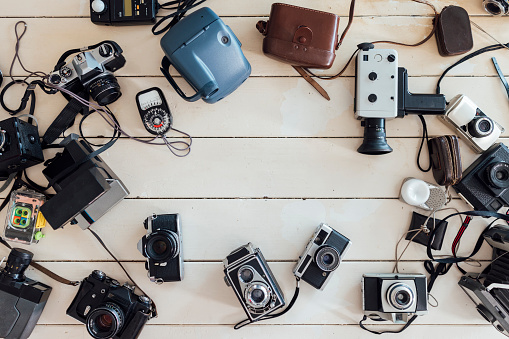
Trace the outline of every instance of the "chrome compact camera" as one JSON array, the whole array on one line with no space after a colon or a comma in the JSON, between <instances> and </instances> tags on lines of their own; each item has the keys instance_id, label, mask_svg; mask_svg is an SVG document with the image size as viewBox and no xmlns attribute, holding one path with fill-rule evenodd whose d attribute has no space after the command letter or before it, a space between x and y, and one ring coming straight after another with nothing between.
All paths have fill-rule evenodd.
<instances>
[{"instance_id":1,"label":"chrome compact camera","mask_svg":"<svg viewBox=\"0 0 509 339\"><path fill-rule=\"evenodd\" d=\"M505 15L509 13L509 1L507 0L483 0L483 4L484 8L489 14L494 15Z\"/></svg>"},{"instance_id":2,"label":"chrome compact camera","mask_svg":"<svg viewBox=\"0 0 509 339\"><path fill-rule=\"evenodd\" d=\"M339 266L344 255L351 244L350 240L323 222L316 230L306 247L304 253L299 257L299 261L295 267L293 272L295 276L305 281L317 289L323 290L330 279L333 273Z\"/></svg>"},{"instance_id":3,"label":"chrome compact camera","mask_svg":"<svg viewBox=\"0 0 509 339\"><path fill-rule=\"evenodd\" d=\"M147 259L145 266L148 271L148 275L151 281L158 283L183 280L184 274L184 266L182 250L182 237L179 214L167 214L157 215L155 214L144 221L144 226L148 233L138 243L137 248Z\"/></svg>"},{"instance_id":4,"label":"chrome compact camera","mask_svg":"<svg viewBox=\"0 0 509 339\"><path fill-rule=\"evenodd\" d=\"M419 274L364 274L362 281L363 307L365 315L371 319L376 320L388 320L398 324L405 324L414 315L423 315L428 313L427 306L428 302L427 283L425 275Z\"/></svg>"},{"instance_id":5,"label":"chrome compact camera","mask_svg":"<svg viewBox=\"0 0 509 339\"><path fill-rule=\"evenodd\" d=\"M484 114L478 106L470 99L464 95L457 95L451 100L447 106L445 115L439 117L443 122L457 132L458 136L470 146L478 153L482 153L491 147L497 140L504 131L503 127L495 121Z\"/></svg>"},{"instance_id":6,"label":"chrome compact camera","mask_svg":"<svg viewBox=\"0 0 509 339\"><path fill-rule=\"evenodd\" d=\"M65 61L56 65L54 70L49 76L49 82L54 85L70 91L76 94L83 93L89 94L98 104L102 106L110 104L116 101L121 95L120 86L113 73L124 66L126 61L122 54L122 50L118 44L112 41L104 41L96 48L78 53L69 63L65 64Z\"/></svg>"},{"instance_id":7,"label":"chrome compact camera","mask_svg":"<svg viewBox=\"0 0 509 339\"><path fill-rule=\"evenodd\" d=\"M153 305L151 299L143 295L138 295L134 293L135 287L126 283L122 285L116 280L109 277L102 271L96 270L82 281L77 294L66 312L68 315L85 324L88 332L93 338L132 339L138 338L140 333L153 312Z\"/></svg>"},{"instance_id":8,"label":"chrome compact camera","mask_svg":"<svg viewBox=\"0 0 509 339\"><path fill-rule=\"evenodd\" d=\"M252 243L240 247L232 252L224 260L225 284L232 287L246 314L251 322L256 321L282 307L285 305L284 296L267 263L259 249L254 247Z\"/></svg>"}]
</instances>

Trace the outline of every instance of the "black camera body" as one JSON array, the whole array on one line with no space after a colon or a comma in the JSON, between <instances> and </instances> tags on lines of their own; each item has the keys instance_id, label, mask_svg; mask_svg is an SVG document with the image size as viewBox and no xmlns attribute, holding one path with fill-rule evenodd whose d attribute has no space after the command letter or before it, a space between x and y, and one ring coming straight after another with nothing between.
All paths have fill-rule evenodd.
<instances>
[{"instance_id":1,"label":"black camera body","mask_svg":"<svg viewBox=\"0 0 509 339\"><path fill-rule=\"evenodd\" d=\"M24 272L29 265L33 256L31 252L18 248L14 248L9 255L5 268L0 273L0 337L8 339L25 339L30 336L42 313L52 289L51 287L31 279L25 277Z\"/></svg>"},{"instance_id":2,"label":"black camera body","mask_svg":"<svg viewBox=\"0 0 509 339\"><path fill-rule=\"evenodd\" d=\"M284 296L277 282L259 248L255 248L250 242L246 245L242 246L230 253L224 260L225 283L233 289L243 308L250 321L256 321L284 306L285 305Z\"/></svg>"},{"instance_id":3,"label":"black camera body","mask_svg":"<svg viewBox=\"0 0 509 339\"><path fill-rule=\"evenodd\" d=\"M463 172L462 180L457 184L453 186L459 196L465 200L474 209L480 211L491 211L495 212L504 206L509 206L509 149L502 143L497 143L492 146L486 151Z\"/></svg>"},{"instance_id":4,"label":"black camera body","mask_svg":"<svg viewBox=\"0 0 509 339\"><path fill-rule=\"evenodd\" d=\"M144 221L144 226L148 233L138 243L138 249L147 259L145 266L148 271L148 275L151 281L158 283L184 280L184 265L182 249L182 237L179 214L167 214L157 215L155 214Z\"/></svg>"},{"instance_id":5,"label":"black camera body","mask_svg":"<svg viewBox=\"0 0 509 339\"><path fill-rule=\"evenodd\" d=\"M85 324L88 332L94 338L134 339L137 338L148 320L153 310L151 299L143 295L138 295L134 293L135 287L126 283L122 286L115 280L107 276L101 271L95 270L87 277L82 281L77 294L66 312L70 316Z\"/></svg>"},{"instance_id":6,"label":"black camera body","mask_svg":"<svg viewBox=\"0 0 509 339\"><path fill-rule=\"evenodd\" d=\"M79 225L82 229L86 229L106 213L129 194L128 190L107 164L98 156L92 158L82 162L93 150L83 141L78 142L76 134L72 134L63 141L64 150L49 161L46 167L42 172L57 193L41 206L41 212L53 228L57 229L69 223Z\"/></svg>"},{"instance_id":7,"label":"black camera body","mask_svg":"<svg viewBox=\"0 0 509 339\"><path fill-rule=\"evenodd\" d=\"M350 240L326 224L322 223L316 230L311 238L293 271L295 276L305 281L317 289L323 290L330 279L333 273L339 266L345 253L351 245Z\"/></svg>"},{"instance_id":8,"label":"black camera body","mask_svg":"<svg viewBox=\"0 0 509 339\"><path fill-rule=\"evenodd\" d=\"M95 24L111 26L122 25L129 25L152 24L156 23L156 15L158 11L158 4L157 0L90 0L90 11L91 21Z\"/></svg>"},{"instance_id":9,"label":"black camera body","mask_svg":"<svg viewBox=\"0 0 509 339\"><path fill-rule=\"evenodd\" d=\"M0 179L4 180L12 173L18 172L30 167L38 164L44 161L44 159L37 127L18 118L13 117L0 122Z\"/></svg>"}]
</instances>

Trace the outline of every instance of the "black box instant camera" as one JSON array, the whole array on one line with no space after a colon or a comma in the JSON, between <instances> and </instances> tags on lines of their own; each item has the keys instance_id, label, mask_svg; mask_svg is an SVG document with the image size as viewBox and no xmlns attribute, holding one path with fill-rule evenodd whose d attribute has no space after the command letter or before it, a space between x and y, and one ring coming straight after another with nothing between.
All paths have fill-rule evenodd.
<instances>
[{"instance_id":1,"label":"black box instant camera","mask_svg":"<svg viewBox=\"0 0 509 339\"><path fill-rule=\"evenodd\" d=\"M0 273L0 337L8 339L25 339L29 337L41 315L51 292L52 288L46 285L31 279L25 277L24 272L29 265L33 256L31 252L18 248L14 248L9 255L7 262L4 269Z\"/></svg>"},{"instance_id":2,"label":"black box instant camera","mask_svg":"<svg viewBox=\"0 0 509 339\"><path fill-rule=\"evenodd\" d=\"M125 283L122 287L118 281L109 277L103 271L95 270L86 278L82 282L78 292L68 309L66 314L85 324L88 332L94 338L134 339L138 337L153 311L151 299L143 295L138 295L134 293L134 286Z\"/></svg>"},{"instance_id":3,"label":"black box instant camera","mask_svg":"<svg viewBox=\"0 0 509 339\"><path fill-rule=\"evenodd\" d=\"M41 212L52 227L57 229L69 223L78 225L85 230L129 194L128 190L107 164L98 156L81 163L81 161L94 151L84 142L75 140L76 135L71 135L64 140L65 147L63 152L57 154L42 172L58 193L41 206Z\"/></svg>"},{"instance_id":4,"label":"black box instant camera","mask_svg":"<svg viewBox=\"0 0 509 339\"><path fill-rule=\"evenodd\" d=\"M30 167L38 164L44 161L44 159L37 127L18 118L14 117L0 121L0 180L4 180L12 173L18 172Z\"/></svg>"}]
</instances>

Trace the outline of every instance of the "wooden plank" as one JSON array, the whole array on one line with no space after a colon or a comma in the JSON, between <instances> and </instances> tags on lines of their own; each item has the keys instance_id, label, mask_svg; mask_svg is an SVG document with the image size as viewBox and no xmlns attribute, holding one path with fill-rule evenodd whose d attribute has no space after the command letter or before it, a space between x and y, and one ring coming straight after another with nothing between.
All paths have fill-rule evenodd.
<instances>
[{"instance_id":1,"label":"wooden plank","mask_svg":"<svg viewBox=\"0 0 509 339\"><path fill-rule=\"evenodd\" d=\"M396 245L410 225L412 210L428 216L428 212L411 207L398 200L392 199L305 200L289 199L252 200L248 199L156 199L129 199L121 203L92 226L119 260L145 261L144 257L136 250L136 243L147 233L141 222L151 214L180 213L183 236L183 253L185 261L222 261L231 249L236 248L239 244L251 241L267 251L266 258L272 261L296 261L303 251L315 229L321 222L325 222L350 239L353 244L343 259L347 261L394 260ZM39 244L27 246L11 245L25 248L35 253L35 260L52 261L85 261L89 260L106 261L113 260L91 234L76 226L69 225L62 229L55 231L48 226L43 232L47 235ZM470 253L481 232L489 222L482 218L475 218L464 236L459 253ZM452 242L460 225L459 217L449 221L442 251L434 254L450 254ZM412 243L401 260L427 260L425 247ZM491 258L491 248L486 244L476 258L487 260ZM454 207L462 211L467 210L466 204L459 200L455 200L447 207ZM455 211L450 210L437 213L437 218L442 218ZM403 241L398 249L400 254L407 242ZM4 211L0 216L0 221L5 219ZM7 250L1 250L2 255L8 254Z\"/></svg>"},{"instance_id":2,"label":"wooden plank","mask_svg":"<svg viewBox=\"0 0 509 339\"><path fill-rule=\"evenodd\" d=\"M151 320L149 324L201 324L221 324L232 325L245 318L243 311L231 288L225 285L223 279L223 265L219 263L190 263L186 265L186 275L183 282L156 285L148 280L142 263L126 263L126 268L137 282L157 303L159 317ZM283 316L265 323L270 324L356 324L362 317L361 276L366 273L387 273L392 271L392 263L360 262L344 262L322 292L302 282L299 298L292 310ZM462 275L456 269L452 269L447 275L439 278L432 293L439 301L438 307L431 308L428 315L420 317L416 320L416 324L486 324L485 320L478 314L472 302L456 283ZM76 320L66 315L65 311L77 292L77 288L58 284L51 281L34 271L29 271L28 276L50 284L55 288L38 323L43 324L79 324ZM81 279L89 274L94 269L101 269L121 282L125 282L124 275L116 263L75 262L71 263L46 263L45 267L74 279ZM292 273L293 263L271 263L270 266L284 293L287 301L291 299L295 286L295 280ZM425 272L422 263L406 263L402 267L406 273ZM270 254L270 249L261 249Z\"/></svg>"},{"instance_id":3,"label":"wooden plank","mask_svg":"<svg viewBox=\"0 0 509 339\"><path fill-rule=\"evenodd\" d=\"M50 20L39 18L31 18L26 20L29 26L25 37L21 44L21 56L27 68L33 70L51 71L60 55L67 50L98 42L107 39L114 40L124 47L124 54L127 60L126 66L117 72L120 76L162 76L159 69L163 53L159 45L160 38L152 35L149 29L144 30L137 27L107 27L92 25L87 18L57 18ZM338 53L334 66L322 74L334 74L339 70L361 42L387 39L410 43L416 42L422 39L429 33L432 19L419 17L363 17L357 19ZM252 76L296 76L297 74L290 66L269 58L262 54L262 35L254 28L258 18L252 18L225 18L225 22L230 26L243 44L243 50L252 67ZM458 60L461 56L447 58L439 56L435 41L432 39L421 47L417 48L407 47L397 47L400 59L400 66L408 68L410 75L439 75L449 65ZM7 47L0 57L0 63L5 70L10 63L14 54L15 37L13 30L17 19L7 18L0 21L0 30L7 33L0 37L0 44ZM480 57L467 62L452 73L452 75L495 75L493 67L488 57ZM503 30L499 29L505 18L480 17L473 20L497 38L503 40ZM474 50L495 43L491 39L474 29ZM505 51L497 51L489 55L499 57L500 67L508 72L509 62L505 56ZM48 40L39 37L52 36L58 30L60 38ZM17 76L24 74L17 65L14 72ZM354 72L353 65L345 75L353 76ZM393 48L393 46L379 44L377 48ZM129 48L134 42L137 48Z\"/></svg>"}]
</instances>

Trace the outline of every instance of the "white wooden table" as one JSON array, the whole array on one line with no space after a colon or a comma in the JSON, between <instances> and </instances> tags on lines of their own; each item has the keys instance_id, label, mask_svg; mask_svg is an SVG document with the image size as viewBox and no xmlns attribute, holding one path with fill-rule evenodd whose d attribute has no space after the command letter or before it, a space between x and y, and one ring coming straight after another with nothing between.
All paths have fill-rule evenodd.
<instances>
[{"instance_id":1,"label":"white wooden table","mask_svg":"<svg viewBox=\"0 0 509 339\"><path fill-rule=\"evenodd\" d=\"M395 152L375 158L357 153L363 130L353 116L354 67L336 81L319 81L332 97L329 102L322 98L287 65L265 57L261 51L262 37L255 28L256 21L269 15L271 0L209 0L206 4L219 14L243 43L243 50L252 67L252 76L235 92L217 104L187 103L174 92L158 70L163 53L149 27L102 27L90 23L88 0L27 0L2 3L0 26L0 67L5 75L14 52L14 24L25 19L29 28L21 44L21 56L28 69L50 71L63 51L109 39L120 43L128 64L117 73L124 96L111 107L125 130L138 137L149 137L140 122L134 99L136 92L156 85L163 89L174 114L174 126L194 136L191 155L179 160L162 147L149 146L122 139L102 156L128 187L132 194L93 226L138 282L158 303L159 317L150 321L139 338L276 338L362 338L375 337L356 326L362 317L361 274L392 272L395 244L408 227L413 209L397 200L401 180L412 175L433 182L432 175L419 173L415 161L421 130L417 116L387 122L388 141ZM245 316L232 290L223 283L222 260L234 248L251 241L261 248L289 301L295 288L292 268L318 223L327 222L352 240L353 247L323 293L303 283L295 308L285 316L236 331L231 327ZM331 74L341 68L358 43L382 39L415 42L427 35L431 25L430 8L405 0L359 0L353 27L340 50ZM447 276L438 278L432 293L440 304L415 322L400 338L502 338L476 311L472 303L457 285L460 274L454 267ZM29 248L37 260L57 273L79 281L96 268L123 282L127 278L90 233L70 225L60 230L46 229L46 238ZM153 213L181 213L184 236L185 281L155 285L148 281L142 257L135 245L144 234L143 220ZM467 94L490 116L509 128L509 102L489 58L496 55L502 70L509 73L509 59L505 50L475 58L453 71L441 86L448 99L459 93ZM27 275L51 285L54 290L31 338L89 338L84 326L64 313L78 289L60 285L30 268ZM440 72L460 57L440 58L434 38L419 48L397 47L401 66L408 68L410 91L433 93ZM473 20L503 42L508 41L509 18L487 17L479 0L449 1L433 0L438 9L449 4L459 4L468 10ZM59 95L47 96L38 89L36 114L43 132L67 102ZM291 3L341 14L341 29L345 28L350 0L295 0ZM411 244L400 267L407 273L424 272L425 247ZM463 238L460 252L469 252L487 221L477 219ZM97 115L85 122L85 134L94 138L112 133ZM431 136L452 132L434 117L427 119ZM474 50L494 43L474 27ZM444 247L446 253L459 226L456 221L450 224ZM472 162L476 155L461 143L464 168ZM32 177L42 183L41 165L28 170ZM485 244L477 258L486 261L490 259L490 249ZM14 89L7 101L13 108L19 100ZM468 207L457 198L450 204L464 211ZM24 74L18 66L13 72L18 77ZM399 328L385 323L377 328ZM1 110L1 120L9 116ZM0 256L9 253L1 247Z\"/></svg>"}]
</instances>

